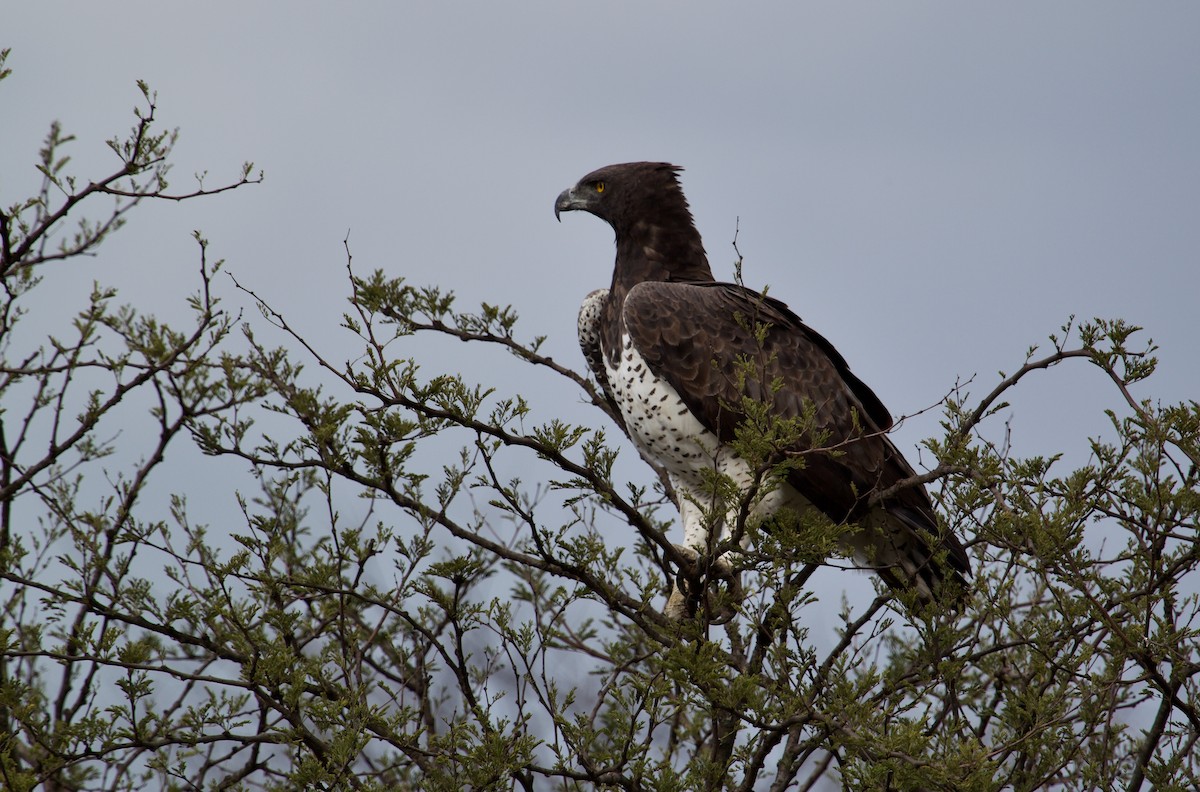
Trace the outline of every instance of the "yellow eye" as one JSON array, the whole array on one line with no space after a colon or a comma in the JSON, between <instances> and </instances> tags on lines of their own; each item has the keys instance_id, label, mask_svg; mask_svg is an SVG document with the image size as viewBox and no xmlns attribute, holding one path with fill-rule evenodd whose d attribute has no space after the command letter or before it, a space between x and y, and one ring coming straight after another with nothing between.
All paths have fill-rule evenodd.
<instances>
[{"instance_id":1,"label":"yellow eye","mask_svg":"<svg viewBox=\"0 0 1200 792\"><path fill-rule=\"evenodd\" d=\"M595 190L599 193L603 193L606 185L603 181L599 181L595 183Z\"/></svg>"}]
</instances>

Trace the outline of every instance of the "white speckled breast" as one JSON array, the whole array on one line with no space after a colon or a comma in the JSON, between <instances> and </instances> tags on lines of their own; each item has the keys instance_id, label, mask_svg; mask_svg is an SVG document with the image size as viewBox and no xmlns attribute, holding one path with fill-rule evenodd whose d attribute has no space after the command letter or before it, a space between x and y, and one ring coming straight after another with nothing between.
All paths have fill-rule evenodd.
<instances>
[{"instance_id":1,"label":"white speckled breast","mask_svg":"<svg viewBox=\"0 0 1200 792\"><path fill-rule=\"evenodd\" d=\"M718 439L696 419L673 387L653 374L639 353L630 344L628 336L622 336L622 351L616 366L608 365L609 380L632 439L646 455L662 464L672 476L697 489L701 485L700 470L714 468L719 447Z\"/></svg>"},{"instance_id":2,"label":"white speckled breast","mask_svg":"<svg viewBox=\"0 0 1200 792\"><path fill-rule=\"evenodd\" d=\"M605 363L613 395L624 418L630 436L643 454L664 467L680 496L679 506L685 529L685 544L700 549L707 547L711 540L704 526L700 506L712 497L705 481L705 471L715 471L731 479L744 491L751 486L753 474L748 464L727 447L695 417L672 386L652 373L642 357L631 345L627 336L622 337L622 353L616 366ZM810 504L789 485L762 491L752 507L752 512L760 516L784 507L802 509ZM719 534L726 533L733 516L732 510Z\"/></svg>"}]
</instances>

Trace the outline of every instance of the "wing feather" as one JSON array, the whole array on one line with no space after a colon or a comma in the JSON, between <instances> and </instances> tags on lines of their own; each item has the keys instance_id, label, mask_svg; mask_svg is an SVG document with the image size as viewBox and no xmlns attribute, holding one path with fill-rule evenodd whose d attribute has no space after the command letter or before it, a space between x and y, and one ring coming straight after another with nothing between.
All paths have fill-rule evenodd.
<instances>
[{"instance_id":1,"label":"wing feather","mask_svg":"<svg viewBox=\"0 0 1200 792\"><path fill-rule=\"evenodd\" d=\"M668 380L703 424L728 443L745 417L740 407L743 396L769 401L776 416L797 419L811 409L813 427L792 450L804 454L804 466L789 475L789 483L836 523L863 517L869 495L914 474L911 468L884 433L892 424L891 417L875 394L856 377L830 343L802 322L785 304L737 285L716 283L643 282L631 288L624 302L623 321L631 340L656 375ZM922 487L908 487L897 492L894 505L920 513L933 530L937 530L932 507ZM752 377L739 376L739 361L752 361ZM813 451L817 445L837 453Z\"/></svg>"}]
</instances>

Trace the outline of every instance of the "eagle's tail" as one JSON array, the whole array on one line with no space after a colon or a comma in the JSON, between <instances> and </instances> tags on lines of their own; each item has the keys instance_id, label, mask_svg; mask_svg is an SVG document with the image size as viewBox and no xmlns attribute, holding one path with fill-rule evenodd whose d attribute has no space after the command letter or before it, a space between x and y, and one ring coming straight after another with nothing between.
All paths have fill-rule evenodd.
<instances>
[{"instance_id":1,"label":"eagle's tail","mask_svg":"<svg viewBox=\"0 0 1200 792\"><path fill-rule=\"evenodd\" d=\"M967 577L970 569L969 560L965 550L953 533L939 529L933 516L902 505L892 505L885 510L877 511L853 544L857 554L864 557L868 564L894 591L915 593L918 607L923 608L936 603L954 608L961 605L967 593Z\"/></svg>"}]
</instances>

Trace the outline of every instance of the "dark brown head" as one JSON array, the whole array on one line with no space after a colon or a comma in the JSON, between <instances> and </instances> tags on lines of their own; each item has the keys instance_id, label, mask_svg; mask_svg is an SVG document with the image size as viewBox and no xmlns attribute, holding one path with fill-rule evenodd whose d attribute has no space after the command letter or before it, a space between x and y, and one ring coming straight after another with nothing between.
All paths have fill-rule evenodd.
<instances>
[{"instance_id":1,"label":"dark brown head","mask_svg":"<svg viewBox=\"0 0 1200 792\"><path fill-rule=\"evenodd\" d=\"M605 166L586 175L577 184L560 194L555 203L556 218L564 211L582 210L593 214L609 223L619 233L640 219L667 214L686 217L688 225L692 219L677 176L682 169L669 163L636 162Z\"/></svg>"},{"instance_id":2,"label":"dark brown head","mask_svg":"<svg viewBox=\"0 0 1200 792\"><path fill-rule=\"evenodd\" d=\"M614 229L618 251L617 277L632 280L712 280L701 241L678 179L681 167L661 162L635 162L605 166L584 176L577 184L561 193L555 201L555 217L566 211L586 211L605 221Z\"/></svg>"}]
</instances>

